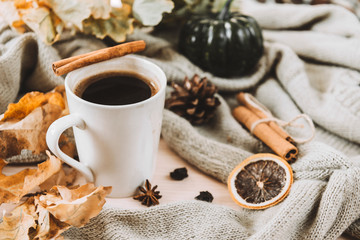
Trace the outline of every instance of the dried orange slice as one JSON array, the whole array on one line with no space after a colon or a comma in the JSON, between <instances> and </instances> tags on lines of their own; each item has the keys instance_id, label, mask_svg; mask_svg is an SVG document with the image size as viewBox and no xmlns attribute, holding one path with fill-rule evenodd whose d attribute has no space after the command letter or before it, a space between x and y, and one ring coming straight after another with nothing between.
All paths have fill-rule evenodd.
<instances>
[{"instance_id":1,"label":"dried orange slice","mask_svg":"<svg viewBox=\"0 0 360 240\"><path fill-rule=\"evenodd\" d=\"M276 204L283 200L288 194L293 181L293 173L290 165L283 159L278 156L271 154L256 154L246 159L233 170L229 176L228 181L228 189L233 200L240 206L251 209L262 209L267 208Z\"/></svg>"}]
</instances>

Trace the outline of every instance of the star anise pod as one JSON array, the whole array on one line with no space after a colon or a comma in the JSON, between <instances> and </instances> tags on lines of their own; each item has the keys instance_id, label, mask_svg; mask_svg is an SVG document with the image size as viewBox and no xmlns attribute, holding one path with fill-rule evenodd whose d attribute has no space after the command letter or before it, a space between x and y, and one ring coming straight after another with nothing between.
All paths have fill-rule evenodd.
<instances>
[{"instance_id":1,"label":"star anise pod","mask_svg":"<svg viewBox=\"0 0 360 240\"><path fill-rule=\"evenodd\" d=\"M160 193L160 191L155 191L158 186L156 185L152 188L151 189L151 185L148 179L146 179L145 185L145 189L141 186L140 185L139 189L141 192L141 193L133 197L133 199L141 201L143 205L145 205L148 207L159 204L158 198L159 200L162 196L158 193Z\"/></svg>"},{"instance_id":2,"label":"star anise pod","mask_svg":"<svg viewBox=\"0 0 360 240\"><path fill-rule=\"evenodd\" d=\"M206 77L201 78L196 74L190 79L186 76L182 85L171 83L174 90L171 94L171 97L166 100L165 105L166 108L183 117L188 120L195 125L199 125L205 123L211 119L215 114L216 107L220 104L220 100L214 95L217 91L216 86L211 83Z\"/></svg>"}]
</instances>

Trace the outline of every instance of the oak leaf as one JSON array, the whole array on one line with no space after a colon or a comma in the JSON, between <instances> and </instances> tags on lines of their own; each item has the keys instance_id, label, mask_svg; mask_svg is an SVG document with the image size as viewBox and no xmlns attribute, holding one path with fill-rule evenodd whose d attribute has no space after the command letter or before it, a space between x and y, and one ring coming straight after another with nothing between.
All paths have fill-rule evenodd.
<instances>
[{"instance_id":1,"label":"oak leaf","mask_svg":"<svg viewBox=\"0 0 360 240\"><path fill-rule=\"evenodd\" d=\"M0 125L0 157L5 159L13 156L20 155L22 150L25 149L29 150L33 152L33 154L39 154L43 152L47 149L46 138L46 132L51 123L57 119L62 115L62 110L57 107L46 104L47 105L38 108L31 112L27 117L22 120L18 122L13 122L10 124Z\"/></svg>"},{"instance_id":2,"label":"oak leaf","mask_svg":"<svg viewBox=\"0 0 360 240\"><path fill-rule=\"evenodd\" d=\"M36 204L36 212L38 216L37 220L39 224L38 225L36 235L34 238L37 240L58 239L62 239L61 238L60 234L65 231L71 227L71 225L62 222L57 219L47 210L40 204L39 205L38 197L39 196L35 197Z\"/></svg>"},{"instance_id":3,"label":"oak leaf","mask_svg":"<svg viewBox=\"0 0 360 240\"><path fill-rule=\"evenodd\" d=\"M66 24L72 24L82 31L83 29L82 23L86 18L92 17L95 19L109 19L110 17L111 6L109 0L105 0L101 1L95 0L46 0L47 4L51 7L52 11Z\"/></svg>"},{"instance_id":4,"label":"oak leaf","mask_svg":"<svg viewBox=\"0 0 360 240\"><path fill-rule=\"evenodd\" d=\"M34 198L32 197L27 199L25 203L19 206L12 211L10 215L3 216L3 220L0 226L0 233L1 239L32 239L33 234L36 228L36 222L37 216L35 211Z\"/></svg>"},{"instance_id":5,"label":"oak leaf","mask_svg":"<svg viewBox=\"0 0 360 240\"><path fill-rule=\"evenodd\" d=\"M109 0L103 0L101 1L93 0L5 0L0 1L0 15L3 15L8 24L18 31L22 33L26 32L30 30L34 32L47 44L51 44L58 40L63 32L68 31L74 33L79 31L86 34L90 34L102 39L107 35L117 42L122 42L126 40L126 36L133 32L134 25L139 27L146 26L154 26L160 23L163 17L163 13L170 13L174 7L173 0L122 0L120 5L111 4ZM138 24L134 24L136 18Z\"/></svg>"},{"instance_id":6,"label":"oak leaf","mask_svg":"<svg viewBox=\"0 0 360 240\"><path fill-rule=\"evenodd\" d=\"M131 13L131 6L123 2L122 8L113 8L111 12L111 17L107 19L97 19L93 17L88 18L83 21L83 32L87 34L92 34L101 39L105 38L107 36L111 37L114 41L118 42L122 42L126 40L126 35L133 33L133 24L134 18L130 17Z\"/></svg>"},{"instance_id":7,"label":"oak leaf","mask_svg":"<svg viewBox=\"0 0 360 240\"><path fill-rule=\"evenodd\" d=\"M13 175L7 176L2 173L3 168L8 164L2 159L0 159L0 203L15 203L19 202L22 197L27 194L40 185L44 183L49 179L55 174L59 172L62 166L61 160L49 154L49 160L39 164L37 169L25 169Z\"/></svg>"},{"instance_id":8,"label":"oak leaf","mask_svg":"<svg viewBox=\"0 0 360 240\"><path fill-rule=\"evenodd\" d=\"M39 200L44 208L45 207L54 217L62 222L69 224L76 227L80 227L85 225L91 218L96 216L101 211L102 207L105 203L105 196L111 192L112 187L102 187L104 186L95 187L93 183L88 183L76 189L70 189L63 186L54 186L48 194L39 196Z\"/></svg>"},{"instance_id":9,"label":"oak leaf","mask_svg":"<svg viewBox=\"0 0 360 240\"><path fill-rule=\"evenodd\" d=\"M15 156L21 155L23 150L31 151L34 155L43 154L45 157L45 150L47 150L46 137L46 132L51 123L57 119L69 113L68 110L65 93L64 86L62 85L57 87L52 91L47 93L31 92L26 94L16 103L9 104L8 108L0 122L0 158L6 159ZM76 153L75 143L71 140L73 139L64 133L60 139L60 147L64 152L70 156L74 156Z\"/></svg>"},{"instance_id":10,"label":"oak leaf","mask_svg":"<svg viewBox=\"0 0 360 240\"><path fill-rule=\"evenodd\" d=\"M62 165L62 167L59 172L56 173L49 178L44 182L40 184L39 185L40 190L43 191L49 191L52 187L56 185L67 186L67 187L72 186L77 179L78 173L79 172L75 169L70 167L67 167L67 165Z\"/></svg>"},{"instance_id":11,"label":"oak leaf","mask_svg":"<svg viewBox=\"0 0 360 240\"><path fill-rule=\"evenodd\" d=\"M59 39L64 27L62 22L56 21L57 17L49 8L44 6L45 7L31 8L21 11L22 20L26 25L28 27L36 33L37 33L41 40L47 44L51 44ZM58 24L55 23L58 22Z\"/></svg>"},{"instance_id":12,"label":"oak leaf","mask_svg":"<svg viewBox=\"0 0 360 240\"><path fill-rule=\"evenodd\" d=\"M35 109L46 104L47 103L59 106L63 110L65 109L66 103L65 105L64 92L65 90L63 85L57 87L52 91L47 93L43 93L35 91L27 93L16 103L10 103L1 120L1 122L5 122L11 120L11 119L20 120L24 118Z\"/></svg>"},{"instance_id":13,"label":"oak leaf","mask_svg":"<svg viewBox=\"0 0 360 240\"><path fill-rule=\"evenodd\" d=\"M105 202L105 196L111 192L111 187L96 187L92 184L86 184L75 189L69 189L63 186L55 186L48 192L29 197L25 202L13 210L9 216L4 216L3 221L0 225L0 236L12 239L35 239L39 240L52 239L57 239L61 238L61 233L73 226L80 227L85 225L93 217L97 216Z\"/></svg>"},{"instance_id":14,"label":"oak leaf","mask_svg":"<svg viewBox=\"0 0 360 240\"><path fill-rule=\"evenodd\" d=\"M143 25L148 26L154 26L160 23L161 22L163 13L171 13L171 12L174 7L174 3L170 0L134 0L133 7L133 14L137 20L139 20Z\"/></svg>"},{"instance_id":15,"label":"oak leaf","mask_svg":"<svg viewBox=\"0 0 360 240\"><path fill-rule=\"evenodd\" d=\"M21 33L25 33L27 30L26 25L21 18L15 5L13 1L2 1L4 0L0 1L0 15L8 24L19 32Z\"/></svg>"}]
</instances>

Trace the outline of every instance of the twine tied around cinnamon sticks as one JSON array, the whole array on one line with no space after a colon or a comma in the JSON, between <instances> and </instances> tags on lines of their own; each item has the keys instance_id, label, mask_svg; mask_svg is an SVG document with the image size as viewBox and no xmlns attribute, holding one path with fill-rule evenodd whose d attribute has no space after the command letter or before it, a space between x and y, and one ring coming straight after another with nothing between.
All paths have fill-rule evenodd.
<instances>
[{"instance_id":1,"label":"twine tied around cinnamon sticks","mask_svg":"<svg viewBox=\"0 0 360 240\"><path fill-rule=\"evenodd\" d=\"M105 48L80 55L71 57L69 58L63 59L52 64L52 68L54 72L57 76L63 75L72 71L79 68L103 61L133 53L139 52L144 50L146 46L145 42L142 40L137 40L139 41L134 41L121 44L111 47Z\"/></svg>"},{"instance_id":2,"label":"twine tied around cinnamon sticks","mask_svg":"<svg viewBox=\"0 0 360 240\"><path fill-rule=\"evenodd\" d=\"M308 124L310 126L311 134L309 137L305 138L301 138L289 137L288 141L290 142L299 143L297 144L305 143L310 141L314 138L315 134L315 127L311 119L308 115L304 114L299 114L291 120L289 121L284 121L280 119L273 117L269 117L264 119L260 119L252 124L250 131L252 133L257 125L264 122L274 122L278 123L281 127L290 126L294 126L303 128L305 126L301 125L298 125L292 124L299 119L303 118Z\"/></svg>"},{"instance_id":3,"label":"twine tied around cinnamon sticks","mask_svg":"<svg viewBox=\"0 0 360 240\"><path fill-rule=\"evenodd\" d=\"M305 114L300 114L290 121L287 122L274 117L268 109L250 94L241 92L237 95L237 99L241 105L237 107L233 110L233 115L237 121L246 126L250 131L253 134L261 140L274 151L274 152L288 161L293 161L297 160L298 150L295 143L303 143L311 141L313 139L315 132L315 127L310 117ZM309 137L301 139L292 137L283 129L279 126L291 126L304 127L299 125L294 125L294 122L301 118L305 119L309 126L311 133Z\"/></svg>"}]
</instances>

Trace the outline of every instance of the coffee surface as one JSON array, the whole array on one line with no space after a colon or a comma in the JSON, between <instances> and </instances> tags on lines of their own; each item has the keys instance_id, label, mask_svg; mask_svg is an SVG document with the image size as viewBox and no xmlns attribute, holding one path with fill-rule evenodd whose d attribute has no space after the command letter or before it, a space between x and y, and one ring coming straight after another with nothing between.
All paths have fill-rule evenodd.
<instances>
[{"instance_id":1,"label":"coffee surface","mask_svg":"<svg viewBox=\"0 0 360 240\"><path fill-rule=\"evenodd\" d=\"M156 93L156 89L151 84L151 82L145 79L141 79L136 76L128 75L121 75L114 73L107 73L102 75L83 80L75 90L75 94L87 101L94 103L106 105L124 105L131 104L143 101L149 98Z\"/></svg>"}]
</instances>

